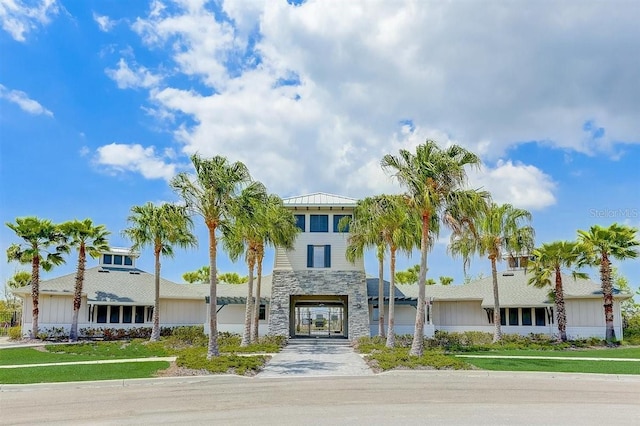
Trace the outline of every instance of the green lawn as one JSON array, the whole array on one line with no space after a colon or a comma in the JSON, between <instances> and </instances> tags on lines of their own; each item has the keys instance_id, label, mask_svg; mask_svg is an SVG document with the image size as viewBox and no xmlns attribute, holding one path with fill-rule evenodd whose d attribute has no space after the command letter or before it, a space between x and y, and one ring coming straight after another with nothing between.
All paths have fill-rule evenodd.
<instances>
[{"instance_id":1,"label":"green lawn","mask_svg":"<svg viewBox=\"0 0 640 426\"><path fill-rule=\"evenodd\" d=\"M578 357L601 358L629 358L640 359L640 347L625 347L621 348L584 349L568 350L498 350L471 352L465 352L460 354L469 355L505 356L529 356L552 357Z\"/></svg>"},{"instance_id":2,"label":"green lawn","mask_svg":"<svg viewBox=\"0 0 640 426\"><path fill-rule=\"evenodd\" d=\"M464 358L465 362L473 365L481 369L497 371L525 371L548 372L585 373L616 374L640 374L640 362L608 361L565 360L527 359Z\"/></svg>"},{"instance_id":3,"label":"green lawn","mask_svg":"<svg viewBox=\"0 0 640 426\"><path fill-rule=\"evenodd\" d=\"M94 360L140 358L171 355L160 344L149 344L138 340L131 343L114 342L86 343L67 345L46 345L46 352L35 348L13 348L0 350L0 365L12 365L69 362Z\"/></svg>"},{"instance_id":4,"label":"green lawn","mask_svg":"<svg viewBox=\"0 0 640 426\"><path fill-rule=\"evenodd\" d=\"M146 378L154 377L157 371L168 368L170 362L158 361L152 361L148 362L121 363L113 364L89 365L77 365L19 368L0 369L0 384L24 384L100 380ZM0 353L4 353L7 350L2 350Z\"/></svg>"}]
</instances>

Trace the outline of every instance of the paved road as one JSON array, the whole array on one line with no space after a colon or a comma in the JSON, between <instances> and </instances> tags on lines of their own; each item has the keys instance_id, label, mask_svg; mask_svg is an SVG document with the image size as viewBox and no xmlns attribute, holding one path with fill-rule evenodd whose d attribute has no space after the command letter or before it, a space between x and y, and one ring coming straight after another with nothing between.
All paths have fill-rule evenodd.
<instances>
[{"instance_id":1,"label":"paved road","mask_svg":"<svg viewBox=\"0 0 640 426\"><path fill-rule=\"evenodd\" d=\"M618 376L534 373L513 373L466 371L406 371L371 376L304 378L294 380L245 378L232 376L212 376L192 378L157 379L37 385L5 385L0 388L0 423L4 425L23 424L169 424L298 425L411 425L415 424L498 425L601 425L636 424L640 418L640 378L635 376Z\"/></svg>"}]
</instances>

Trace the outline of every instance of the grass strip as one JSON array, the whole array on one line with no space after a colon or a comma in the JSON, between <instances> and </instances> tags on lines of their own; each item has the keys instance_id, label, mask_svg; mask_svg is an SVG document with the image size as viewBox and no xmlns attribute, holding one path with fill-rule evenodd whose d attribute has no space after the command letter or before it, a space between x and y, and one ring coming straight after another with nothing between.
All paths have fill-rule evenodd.
<instances>
[{"instance_id":1,"label":"grass strip","mask_svg":"<svg viewBox=\"0 0 640 426\"><path fill-rule=\"evenodd\" d=\"M516 359L494 358L465 358L466 362L475 366L481 369L495 371L521 371L544 372L585 373L608 374L640 374L640 363L636 362L610 361L600 361L549 359Z\"/></svg>"},{"instance_id":2,"label":"grass strip","mask_svg":"<svg viewBox=\"0 0 640 426\"><path fill-rule=\"evenodd\" d=\"M630 348L612 348L576 350L501 350L479 351L461 352L459 354L470 355L505 356L529 356L552 357L574 357L597 358L627 358L640 359L640 347L634 347Z\"/></svg>"},{"instance_id":3,"label":"grass strip","mask_svg":"<svg viewBox=\"0 0 640 426\"><path fill-rule=\"evenodd\" d=\"M157 371L168 368L170 363L165 361L154 361L152 362L144 362L109 364L73 365L22 368L10 369L0 369L0 384L26 384L83 381L122 379L147 378L155 377Z\"/></svg>"}]
</instances>

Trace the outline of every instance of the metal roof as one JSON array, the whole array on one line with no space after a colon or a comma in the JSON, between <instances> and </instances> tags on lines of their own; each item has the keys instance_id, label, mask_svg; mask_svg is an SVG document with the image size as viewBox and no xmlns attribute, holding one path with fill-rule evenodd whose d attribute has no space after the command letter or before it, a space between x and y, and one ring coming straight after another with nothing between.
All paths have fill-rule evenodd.
<instances>
[{"instance_id":1,"label":"metal roof","mask_svg":"<svg viewBox=\"0 0 640 426\"><path fill-rule=\"evenodd\" d=\"M343 196L321 192L317 192L309 194L291 197L283 199L284 205L294 207L301 206L328 207L332 206L347 207L355 207L357 204L357 199L355 199Z\"/></svg>"}]
</instances>

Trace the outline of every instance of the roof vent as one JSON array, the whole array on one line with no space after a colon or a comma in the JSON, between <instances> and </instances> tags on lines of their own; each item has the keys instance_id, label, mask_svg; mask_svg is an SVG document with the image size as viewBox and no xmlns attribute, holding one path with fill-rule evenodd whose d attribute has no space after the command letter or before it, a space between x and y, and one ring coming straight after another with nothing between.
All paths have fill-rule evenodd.
<instances>
[{"instance_id":1,"label":"roof vent","mask_svg":"<svg viewBox=\"0 0 640 426\"><path fill-rule=\"evenodd\" d=\"M514 276L514 273L512 272L505 272L501 275L506 276Z\"/></svg>"},{"instance_id":2,"label":"roof vent","mask_svg":"<svg viewBox=\"0 0 640 426\"><path fill-rule=\"evenodd\" d=\"M104 269L99 269L98 272L103 273L108 273L111 271Z\"/></svg>"},{"instance_id":3,"label":"roof vent","mask_svg":"<svg viewBox=\"0 0 640 426\"><path fill-rule=\"evenodd\" d=\"M131 271L128 273L138 275L141 273L138 271Z\"/></svg>"}]
</instances>

